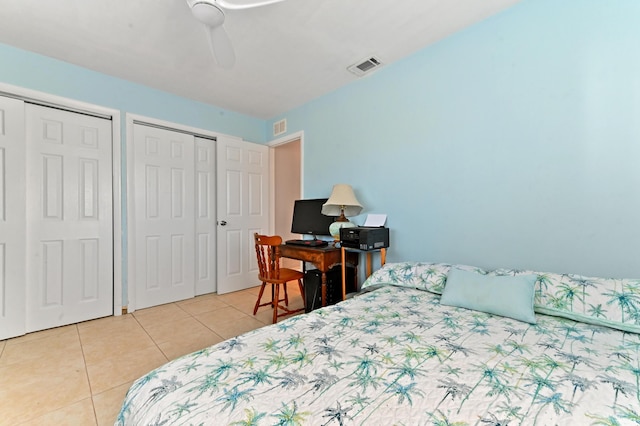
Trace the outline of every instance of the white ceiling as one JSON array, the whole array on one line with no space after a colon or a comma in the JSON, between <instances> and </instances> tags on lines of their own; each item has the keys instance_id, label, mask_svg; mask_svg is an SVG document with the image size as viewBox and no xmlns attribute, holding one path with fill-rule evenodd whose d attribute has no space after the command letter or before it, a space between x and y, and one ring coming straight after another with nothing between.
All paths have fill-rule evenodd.
<instances>
[{"instance_id":1,"label":"white ceiling","mask_svg":"<svg viewBox=\"0 0 640 426\"><path fill-rule=\"evenodd\" d=\"M0 0L0 42L188 98L263 119L272 118L359 78L347 71L347 67L372 55L389 64L409 55L446 36L515 4L520 0L401 0L392 2L380 0L290 0L259 8L228 11L224 25L234 45L237 61L232 69L221 69L210 52L205 28L194 19L185 0ZM227 0L234 3L247 3L256 0Z\"/></svg>"}]
</instances>

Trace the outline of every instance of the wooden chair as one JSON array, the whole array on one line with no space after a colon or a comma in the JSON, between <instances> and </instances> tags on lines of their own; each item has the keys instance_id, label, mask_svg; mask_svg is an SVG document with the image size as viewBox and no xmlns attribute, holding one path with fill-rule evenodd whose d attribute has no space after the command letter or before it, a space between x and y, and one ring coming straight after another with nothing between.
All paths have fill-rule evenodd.
<instances>
[{"instance_id":1,"label":"wooden chair","mask_svg":"<svg viewBox=\"0 0 640 426\"><path fill-rule=\"evenodd\" d=\"M257 301L255 305L253 314L256 315L258 308L264 306L273 306L273 323L277 323L277 318L299 312L304 311L304 308L295 310L289 310L288 305L287 283L297 280L303 301L304 303L304 290L302 282L304 275L302 272L287 268L280 268L280 262L279 247L282 243L282 238L279 236L267 236L256 233L254 235L258 266L259 268L259 279L262 283ZM267 284L271 284L271 300L262 304L260 303ZM280 285L284 286L284 298L280 300ZM280 310L284 311L281 313L277 312ZM280 304L284 301L284 305Z\"/></svg>"}]
</instances>

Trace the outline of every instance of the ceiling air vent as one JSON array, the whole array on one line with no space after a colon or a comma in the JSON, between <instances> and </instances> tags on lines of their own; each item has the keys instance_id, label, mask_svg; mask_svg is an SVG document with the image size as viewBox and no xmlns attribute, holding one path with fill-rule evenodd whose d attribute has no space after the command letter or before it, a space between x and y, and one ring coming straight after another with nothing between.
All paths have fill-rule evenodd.
<instances>
[{"instance_id":1,"label":"ceiling air vent","mask_svg":"<svg viewBox=\"0 0 640 426\"><path fill-rule=\"evenodd\" d=\"M382 62L376 57L372 56L363 60L356 64L350 66L346 69L358 76L362 76L371 72L375 69L382 65Z\"/></svg>"},{"instance_id":2,"label":"ceiling air vent","mask_svg":"<svg viewBox=\"0 0 640 426\"><path fill-rule=\"evenodd\" d=\"M273 124L273 136L277 136L286 133L287 129L286 119L281 119L283 120L278 121Z\"/></svg>"}]
</instances>

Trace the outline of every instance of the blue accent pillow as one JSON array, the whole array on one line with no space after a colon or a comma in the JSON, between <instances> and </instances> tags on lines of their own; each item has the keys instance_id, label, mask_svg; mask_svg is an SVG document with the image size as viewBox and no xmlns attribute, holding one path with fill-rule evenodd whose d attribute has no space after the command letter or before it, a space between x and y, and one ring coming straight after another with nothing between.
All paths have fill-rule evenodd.
<instances>
[{"instance_id":1,"label":"blue accent pillow","mask_svg":"<svg viewBox=\"0 0 640 426\"><path fill-rule=\"evenodd\" d=\"M470 271L451 268L445 286L440 302L440 304L465 308L508 317L533 324L536 322L533 306L534 302L534 289L537 275L500 276L490 275L483 275Z\"/></svg>"}]
</instances>

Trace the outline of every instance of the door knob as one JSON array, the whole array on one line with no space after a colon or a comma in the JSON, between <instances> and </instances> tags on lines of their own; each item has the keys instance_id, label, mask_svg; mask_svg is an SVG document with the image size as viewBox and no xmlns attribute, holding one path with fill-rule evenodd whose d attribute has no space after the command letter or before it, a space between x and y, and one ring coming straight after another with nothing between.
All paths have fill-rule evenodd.
<instances>
[{"instance_id":1,"label":"door knob","mask_svg":"<svg viewBox=\"0 0 640 426\"><path fill-rule=\"evenodd\" d=\"M227 222L223 220L218 223L222 226L226 226L227 224Z\"/></svg>"}]
</instances>

